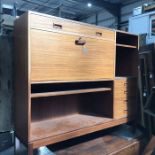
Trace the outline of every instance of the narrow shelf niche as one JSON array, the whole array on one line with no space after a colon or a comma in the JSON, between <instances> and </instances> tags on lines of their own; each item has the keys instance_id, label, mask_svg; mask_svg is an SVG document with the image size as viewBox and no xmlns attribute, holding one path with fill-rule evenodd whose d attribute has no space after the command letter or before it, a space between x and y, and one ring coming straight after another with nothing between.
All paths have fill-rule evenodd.
<instances>
[{"instance_id":1,"label":"narrow shelf niche","mask_svg":"<svg viewBox=\"0 0 155 155\"><path fill-rule=\"evenodd\" d=\"M138 36L131 34L127 33L123 32L125 33L117 31L116 43L118 46L122 46L122 48L124 44L124 47L135 48L137 48L138 42Z\"/></svg>"},{"instance_id":2,"label":"narrow shelf niche","mask_svg":"<svg viewBox=\"0 0 155 155\"><path fill-rule=\"evenodd\" d=\"M45 97L56 96L68 95L75 94L87 93L100 92L111 91L112 89L112 82L82 82L80 83L60 83L36 84L32 84L31 87L31 98Z\"/></svg>"},{"instance_id":3,"label":"narrow shelf niche","mask_svg":"<svg viewBox=\"0 0 155 155\"><path fill-rule=\"evenodd\" d=\"M138 59L137 49L127 48L122 48L118 46L117 45L116 52L116 70L115 68L116 72L116 76L121 77L136 77L137 75L137 70L138 68L134 66L138 66ZM136 63L137 65L135 65Z\"/></svg>"}]
</instances>

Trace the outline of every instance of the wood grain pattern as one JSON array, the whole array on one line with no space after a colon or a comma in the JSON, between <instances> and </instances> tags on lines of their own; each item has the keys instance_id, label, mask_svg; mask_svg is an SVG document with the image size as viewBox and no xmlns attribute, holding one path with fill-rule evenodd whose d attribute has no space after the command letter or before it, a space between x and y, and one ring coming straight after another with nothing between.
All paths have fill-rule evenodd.
<instances>
[{"instance_id":1,"label":"wood grain pattern","mask_svg":"<svg viewBox=\"0 0 155 155\"><path fill-rule=\"evenodd\" d=\"M60 149L56 149L56 151L54 151L55 154L60 155L98 155L139 155L140 151L140 141L138 140L127 140L117 136L110 135L107 135L103 136L92 138L87 141L82 141L82 140L74 145L73 146L68 144L67 142L62 144L62 145L64 144L67 146Z\"/></svg>"},{"instance_id":2,"label":"wood grain pattern","mask_svg":"<svg viewBox=\"0 0 155 155\"><path fill-rule=\"evenodd\" d=\"M110 119L112 120L98 125L86 128L80 129L81 130L77 130L70 132L69 132L65 134L60 135L46 138L47 139L41 139L37 141L33 141L32 144L33 142L33 148L38 148L38 147L47 145L51 144L55 144L55 143L63 141L77 137L88 134L88 133L92 133L96 131L100 131L101 130L106 129L122 124L126 123L134 119L131 117L129 118L114 119Z\"/></svg>"},{"instance_id":3,"label":"wood grain pattern","mask_svg":"<svg viewBox=\"0 0 155 155\"><path fill-rule=\"evenodd\" d=\"M120 51L116 54L116 38L119 44L126 44L127 42L123 40L122 34L115 31L57 18L37 13L30 12L17 19L15 26L15 44L16 48L15 53L15 89L16 93L15 97L16 101L16 134L28 146L29 150L28 154L32 154L33 149L42 146L52 144L84 135L126 123L134 119L130 114L135 101L133 94L134 82L128 78L114 81L115 73L115 58L116 60L116 75L123 76L137 76L137 68L135 68L137 55L135 47L137 47L137 37L132 44L132 40L135 36L129 35L129 44L122 47L117 47ZM129 66L130 60L133 60L133 64ZM115 37L116 32L119 37ZM97 84L100 80L101 85ZM58 84L62 86L57 88ZM114 92L113 89L113 81L114 83ZM133 105L128 107L128 104ZM81 82L85 83L83 86Z\"/></svg>"},{"instance_id":4,"label":"wood grain pattern","mask_svg":"<svg viewBox=\"0 0 155 155\"><path fill-rule=\"evenodd\" d=\"M105 123L109 121L111 121L111 119L102 117L88 115L80 114L75 114L71 115L63 117L52 119L40 121L38 122L34 122L31 124L32 128L32 132L31 141L33 141L45 138L59 135L68 133L69 132L76 131L74 130L79 130L83 128L87 128L98 125L98 124Z\"/></svg>"},{"instance_id":5,"label":"wood grain pattern","mask_svg":"<svg viewBox=\"0 0 155 155\"><path fill-rule=\"evenodd\" d=\"M137 101L137 91L136 78L116 78L114 84L114 118L118 118L125 117L132 115L134 115L136 111Z\"/></svg>"},{"instance_id":6,"label":"wood grain pattern","mask_svg":"<svg viewBox=\"0 0 155 155\"><path fill-rule=\"evenodd\" d=\"M110 79L114 79L114 47L115 47L113 42L106 41L97 39L81 38L86 41L86 46L79 46L75 45L75 41L80 37L69 35L64 35L64 34L41 31L33 29L31 32L31 64L32 62L31 69L31 82L38 81L52 81L56 80L57 81L66 80L70 81L70 80L74 81L79 80L87 80ZM37 44L40 42L42 44ZM85 52L82 50L86 50ZM61 42L61 47L60 45Z\"/></svg>"},{"instance_id":7,"label":"wood grain pattern","mask_svg":"<svg viewBox=\"0 0 155 155\"><path fill-rule=\"evenodd\" d=\"M86 89L72 90L55 92L40 93L35 93L31 94L31 98L39 98L44 97L59 96L68 95L75 94L90 93L97 92L101 92L110 91L113 89L109 88L95 88L93 89Z\"/></svg>"},{"instance_id":8,"label":"wood grain pattern","mask_svg":"<svg viewBox=\"0 0 155 155\"><path fill-rule=\"evenodd\" d=\"M80 23L75 22L73 21L69 21L64 19L44 16L33 14L35 13L31 13L31 28L40 28L46 30L56 30L68 32L74 32L74 33L86 35L98 37L108 39L114 41L115 39L115 32L113 30L101 28L98 28L90 25L90 26ZM57 26L54 26L55 25Z\"/></svg>"},{"instance_id":9,"label":"wood grain pattern","mask_svg":"<svg viewBox=\"0 0 155 155\"><path fill-rule=\"evenodd\" d=\"M138 36L129 33L118 31L116 31L116 76L120 76L120 77L115 79L114 84L114 118L117 118L128 117L136 114L137 106L137 91L138 85L137 85L138 65Z\"/></svg>"},{"instance_id":10,"label":"wood grain pattern","mask_svg":"<svg viewBox=\"0 0 155 155\"><path fill-rule=\"evenodd\" d=\"M44 81L36 82L38 81L34 82L36 81L31 82L31 84L44 84L57 83L72 83L77 82L75 83L86 82L97 82L95 81L97 80L82 80L70 81L66 81L62 80L64 81ZM104 82L102 81L107 82L105 81L109 82L107 81L112 81L114 80L104 79L98 79L97 81L99 82Z\"/></svg>"}]
</instances>

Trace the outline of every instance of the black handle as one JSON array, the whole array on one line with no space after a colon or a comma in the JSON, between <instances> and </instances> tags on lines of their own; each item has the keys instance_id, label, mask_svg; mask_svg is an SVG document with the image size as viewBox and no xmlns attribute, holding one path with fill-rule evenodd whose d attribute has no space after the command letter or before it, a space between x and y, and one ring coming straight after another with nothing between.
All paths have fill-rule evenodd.
<instances>
[{"instance_id":1,"label":"black handle","mask_svg":"<svg viewBox=\"0 0 155 155\"><path fill-rule=\"evenodd\" d=\"M97 36L101 37L102 35L102 33L100 32L96 32L96 36Z\"/></svg>"},{"instance_id":2,"label":"black handle","mask_svg":"<svg viewBox=\"0 0 155 155\"><path fill-rule=\"evenodd\" d=\"M129 92L126 90L125 89L124 94L127 94Z\"/></svg>"},{"instance_id":3,"label":"black handle","mask_svg":"<svg viewBox=\"0 0 155 155\"><path fill-rule=\"evenodd\" d=\"M77 40L75 40L75 44L81 46L85 45L86 43L86 41L84 39L83 41L81 37Z\"/></svg>"},{"instance_id":4,"label":"black handle","mask_svg":"<svg viewBox=\"0 0 155 155\"><path fill-rule=\"evenodd\" d=\"M62 29L62 25L61 24L57 24L53 23L53 28L60 29Z\"/></svg>"}]
</instances>

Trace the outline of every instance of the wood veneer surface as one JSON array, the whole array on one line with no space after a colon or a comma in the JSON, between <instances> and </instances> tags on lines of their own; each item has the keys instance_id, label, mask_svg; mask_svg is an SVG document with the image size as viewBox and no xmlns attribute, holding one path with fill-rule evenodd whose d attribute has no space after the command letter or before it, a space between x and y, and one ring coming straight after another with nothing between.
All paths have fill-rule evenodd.
<instances>
[{"instance_id":1,"label":"wood veneer surface","mask_svg":"<svg viewBox=\"0 0 155 155\"><path fill-rule=\"evenodd\" d=\"M78 94L87 93L100 92L104 92L113 90L110 88L95 88L93 89L86 89L72 90L65 91L53 92L39 93L35 93L31 94L31 98L39 98L43 97L56 96L61 96L65 95Z\"/></svg>"},{"instance_id":2,"label":"wood veneer surface","mask_svg":"<svg viewBox=\"0 0 155 155\"><path fill-rule=\"evenodd\" d=\"M32 130L31 135L31 141L39 140L40 139L49 137L63 134L69 132L77 130L79 130L82 128L90 127L99 124L107 122L111 120L110 118L106 118L97 116L82 114L74 114L67 116L58 118L45 120L36 122L33 122L31 125Z\"/></svg>"},{"instance_id":3,"label":"wood veneer surface","mask_svg":"<svg viewBox=\"0 0 155 155\"><path fill-rule=\"evenodd\" d=\"M53 17L49 17L49 16L32 13L31 12L30 19L31 22L30 27L33 28L39 28L45 30L57 30L61 32L70 32L82 35L91 36L107 39L113 41L115 41L115 32L112 30L104 28L99 27L101 28L95 26L82 23L73 21L60 18Z\"/></svg>"},{"instance_id":4,"label":"wood veneer surface","mask_svg":"<svg viewBox=\"0 0 155 155\"><path fill-rule=\"evenodd\" d=\"M29 56L28 37L28 14L24 14L18 21L17 19L15 23L14 36L15 40L14 44L15 46L14 55L15 63L14 67L15 71L14 77L15 99L15 125L16 135L20 138L25 142L28 142L29 134L29 130L30 116L31 118L29 111L30 113L30 104L29 95L30 90L29 81Z\"/></svg>"},{"instance_id":5,"label":"wood veneer surface","mask_svg":"<svg viewBox=\"0 0 155 155\"><path fill-rule=\"evenodd\" d=\"M105 40L98 39L94 39L87 37L82 37L82 39L87 43L83 46L75 45L75 40L79 39L80 36L69 35L58 33L43 31L32 29L31 32L31 82L48 81L65 81L88 80L109 79L109 80L114 78L114 63L115 53L114 55L115 46L114 42L112 42Z\"/></svg>"},{"instance_id":6,"label":"wood veneer surface","mask_svg":"<svg viewBox=\"0 0 155 155\"><path fill-rule=\"evenodd\" d=\"M68 155L66 154L73 155L111 155L139 155L140 151L140 141L133 139L135 140L127 140L117 136L111 135L107 135L99 137L96 138L88 139L88 141L79 142L79 143L72 145L71 146L64 143L67 147L62 148L55 151L53 152L56 153L58 155ZM63 145L62 143L61 147Z\"/></svg>"}]
</instances>

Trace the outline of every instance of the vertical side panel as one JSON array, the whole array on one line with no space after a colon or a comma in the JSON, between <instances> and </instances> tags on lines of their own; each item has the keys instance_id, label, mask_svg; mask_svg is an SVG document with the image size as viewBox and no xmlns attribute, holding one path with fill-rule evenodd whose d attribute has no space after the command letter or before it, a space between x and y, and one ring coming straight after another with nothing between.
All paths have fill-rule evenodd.
<instances>
[{"instance_id":1,"label":"vertical side panel","mask_svg":"<svg viewBox=\"0 0 155 155\"><path fill-rule=\"evenodd\" d=\"M30 109L29 88L30 90L29 83L29 67L28 40L28 14L25 14L15 21L15 27L14 31L15 49L14 61L15 65L15 86L14 84L15 92L15 125L16 135L25 143L27 143L29 138L29 133L30 113Z\"/></svg>"}]
</instances>

